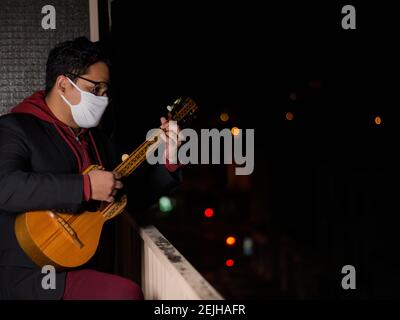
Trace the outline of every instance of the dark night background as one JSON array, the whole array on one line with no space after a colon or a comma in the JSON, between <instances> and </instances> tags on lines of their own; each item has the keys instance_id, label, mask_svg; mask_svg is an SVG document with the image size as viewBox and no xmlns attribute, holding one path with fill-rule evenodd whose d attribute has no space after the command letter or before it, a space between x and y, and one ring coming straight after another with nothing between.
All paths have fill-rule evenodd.
<instances>
[{"instance_id":1,"label":"dark night background","mask_svg":"<svg viewBox=\"0 0 400 320\"><path fill-rule=\"evenodd\" d=\"M398 221L397 138L398 80L396 54L394 9L383 5L353 4L357 11L357 30L341 29L341 7L348 3L314 4L239 2L182 2L144 3L116 0L112 4L112 33L106 32L108 25L103 22L101 40L109 47L113 62L113 106L107 111L112 120L104 125L118 141L121 153L130 151L143 140L148 129L158 126L158 118L166 112L164 107L183 94L192 97L200 107L201 113L195 126L199 128L255 128L255 172L249 177L232 176L230 165L201 165L185 167L183 185L171 194L175 206L171 213L161 213L156 205L145 214L145 223L154 223L224 297L233 299L306 298L338 299L399 297ZM344 291L341 287L341 267L353 264L357 272L357 290ZM243 255L242 245L246 237L253 241L253 255ZM237 244L231 248L224 245L227 234L237 237ZM203 212L209 206L216 213L210 220L204 217ZM229 122L222 122L219 117L223 111L230 115ZM226 259L233 259L236 263L230 268L225 266ZM286 120L287 111L293 113L293 120ZM379 125L374 122L377 115L382 119Z\"/></svg>"}]
</instances>

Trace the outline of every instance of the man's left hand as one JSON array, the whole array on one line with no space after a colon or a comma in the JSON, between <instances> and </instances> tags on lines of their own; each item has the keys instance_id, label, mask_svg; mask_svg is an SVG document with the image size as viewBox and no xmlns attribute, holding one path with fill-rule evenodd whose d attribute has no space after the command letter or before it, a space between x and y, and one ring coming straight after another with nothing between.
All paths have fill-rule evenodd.
<instances>
[{"instance_id":1,"label":"man's left hand","mask_svg":"<svg viewBox=\"0 0 400 320\"><path fill-rule=\"evenodd\" d=\"M161 139L166 143L165 154L166 159L167 163L176 164L178 163L177 155L178 153L178 149L182 143L179 139L180 129L176 122L171 122L164 117L161 117L160 120L161 124L160 128L164 131L161 135Z\"/></svg>"}]
</instances>

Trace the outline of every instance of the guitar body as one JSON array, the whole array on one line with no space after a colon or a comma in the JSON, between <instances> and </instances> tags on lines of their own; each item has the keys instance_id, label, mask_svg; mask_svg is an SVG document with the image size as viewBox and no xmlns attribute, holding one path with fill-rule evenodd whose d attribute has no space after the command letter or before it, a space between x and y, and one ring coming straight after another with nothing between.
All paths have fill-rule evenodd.
<instances>
[{"instance_id":1,"label":"guitar body","mask_svg":"<svg viewBox=\"0 0 400 320\"><path fill-rule=\"evenodd\" d=\"M24 251L38 266L51 265L58 269L71 268L79 266L85 263L93 256L97 249L103 225L108 220L114 217L122 212L126 206L127 202L126 196L123 196L119 199L103 208L95 211L84 211L81 213L59 213L52 211L36 211L28 212L18 215L15 222L15 232L18 243ZM84 173L99 167L94 165L89 167Z\"/></svg>"}]
</instances>

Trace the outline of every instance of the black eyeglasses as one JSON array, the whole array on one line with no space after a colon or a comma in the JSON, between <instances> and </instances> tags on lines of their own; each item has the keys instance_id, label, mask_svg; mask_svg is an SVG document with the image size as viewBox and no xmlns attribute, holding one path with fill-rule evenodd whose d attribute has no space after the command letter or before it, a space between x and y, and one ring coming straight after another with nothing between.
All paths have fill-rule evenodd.
<instances>
[{"instance_id":1,"label":"black eyeglasses","mask_svg":"<svg viewBox=\"0 0 400 320\"><path fill-rule=\"evenodd\" d=\"M88 79L84 77L68 72L66 73L71 76L82 79L91 83L95 86L91 88L90 93L91 93L97 96L107 96L108 94L109 87L109 83L105 82L100 82Z\"/></svg>"}]
</instances>

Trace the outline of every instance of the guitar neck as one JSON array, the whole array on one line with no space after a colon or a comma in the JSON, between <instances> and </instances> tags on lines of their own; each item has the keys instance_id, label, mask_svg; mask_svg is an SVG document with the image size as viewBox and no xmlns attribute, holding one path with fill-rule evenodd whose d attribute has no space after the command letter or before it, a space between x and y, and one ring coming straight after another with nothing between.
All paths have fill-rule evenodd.
<instances>
[{"instance_id":1,"label":"guitar neck","mask_svg":"<svg viewBox=\"0 0 400 320\"><path fill-rule=\"evenodd\" d=\"M146 156L147 152L151 152L158 147L162 140L159 138L160 132L157 132L150 137L136 149L123 161L114 169L114 171L120 173L122 177L127 177L146 160Z\"/></svg>"},{"instance_id":2,"label":"guitar neck","mask_svg":"<svg viewBox=\"0 0 400 320\"><path fill-rule=\"evenodd\" d=\"M114 170L122 175L122 177L127 177L138 167L146 160L146 156L148 152L153 152L158 146L162 141L160 138L161 129L157 131L150 137L141 145L129 155L128 158L121 162ZM196 114L198 108L195 102L189 97L181 98L176 100L171 108L169 109L168 120L173 120L180 124L184 124L188 122L192 116Z\"/></svg>"}]
</instances>

